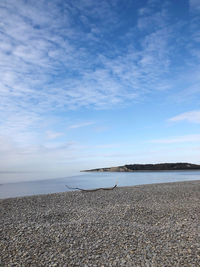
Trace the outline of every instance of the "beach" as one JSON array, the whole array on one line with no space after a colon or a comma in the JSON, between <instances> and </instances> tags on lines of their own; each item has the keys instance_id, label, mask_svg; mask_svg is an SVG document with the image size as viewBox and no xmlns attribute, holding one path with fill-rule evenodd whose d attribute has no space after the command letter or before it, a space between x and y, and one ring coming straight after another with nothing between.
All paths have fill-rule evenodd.
<instances>
[{"instance_id":1,"label":"beach","mask_svg":"<svg viewBox=\"0 0 200 267\"><path fill-rule=\"evenodd\" d=\"M108 191L84 192L76 191L61 193L4 199L0 201L0 208L1 216L0 220L1 236L0 247L1 259L0 266L139 266L200 266L200 181L191 181L189 182L182 182L159 184L142 185L130 187L119 187Z\"/></svg>"}]
</instances>

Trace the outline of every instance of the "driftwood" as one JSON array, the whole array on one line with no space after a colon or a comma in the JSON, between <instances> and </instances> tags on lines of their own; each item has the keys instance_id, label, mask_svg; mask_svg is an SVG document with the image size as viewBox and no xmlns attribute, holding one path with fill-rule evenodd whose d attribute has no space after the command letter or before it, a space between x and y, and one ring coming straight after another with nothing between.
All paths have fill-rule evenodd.
<instances>
[{"instance_id":1,"label":"driftwood","mask_svg":"<svg viewBox=\"0 0 200 267\"><path fill-rule=\"evenodd\" d=\"M69 187L68 185L64 185L69 189L78 190L85 192L95 192L101 190L112 190L117 187L117 184L116 184L112 187L106 188L102 188L88 189L84 189L76 187Z\"/></svg>"}]
</instances>

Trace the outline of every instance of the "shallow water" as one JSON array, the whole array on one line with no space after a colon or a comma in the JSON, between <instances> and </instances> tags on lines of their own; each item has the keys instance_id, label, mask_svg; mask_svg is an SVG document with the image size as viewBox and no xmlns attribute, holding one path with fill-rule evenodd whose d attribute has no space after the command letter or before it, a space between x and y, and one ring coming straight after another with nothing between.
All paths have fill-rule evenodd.
<instances>
[{"instance_id":1,"label":"shallow water","mask_svg":"<svg viewBox=\"0 0 200 267\"><path fill-rule=\"evenodd\" d=\"M163 183L170 182L185 181L196 180L200 180L200 171L167 171L155 172L147 171L149 172L120 173L114 172L94 173L96 172L88 173L83 173L79 175L62 178L53 179L28 182L24 182L12 183L0 185L0 199L5 198L23 196L28 196L32 195L53 193L69 191L69 189L65 186L66 184L71 187L80 187L85 189L101 187L111 187L117 182L119 186L130 186L142 184Z\"/></svg>"}]
</instances>

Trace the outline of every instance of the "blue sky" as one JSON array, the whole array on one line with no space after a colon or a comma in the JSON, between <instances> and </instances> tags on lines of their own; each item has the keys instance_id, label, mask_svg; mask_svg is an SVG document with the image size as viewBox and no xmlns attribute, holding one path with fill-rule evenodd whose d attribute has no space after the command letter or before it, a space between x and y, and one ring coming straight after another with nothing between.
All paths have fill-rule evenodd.
<instances>
[{"instance_id":1,"label":"blue sky","mask_svg":"<svg viewBox=\"0 0 200 267\"><path fill-rule=\"evenodd\" d=\"M2 182L51 178L66 176L84 169L112 166L134 163L183 162L200 163L200 28L200 0L169 1L153 0L104 0L100 1L86 0L55 0L49 1L1 0L0 6L0 174Z\"/></svg>"}]
</instances>

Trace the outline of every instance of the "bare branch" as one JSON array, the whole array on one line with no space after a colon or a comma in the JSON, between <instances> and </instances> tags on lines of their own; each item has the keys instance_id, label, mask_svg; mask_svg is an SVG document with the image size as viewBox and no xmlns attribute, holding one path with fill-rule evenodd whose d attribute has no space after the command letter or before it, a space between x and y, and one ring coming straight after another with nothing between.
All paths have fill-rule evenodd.
<instances>
[{"instance_id":1,"label":"bare branch","mask_svg":"<svg viewBox=\"0 0 200 267\"><path fill-rule=\"evenodd\" d=\"M112 187L106 188L102 188L88 189L84 189L76 187L69 187L68 185L64 185L69 189L78 190L85 192L95 192L101 190L112 190L117 187L117 184L116 184Z\"/></svg>"}]
</instances>

